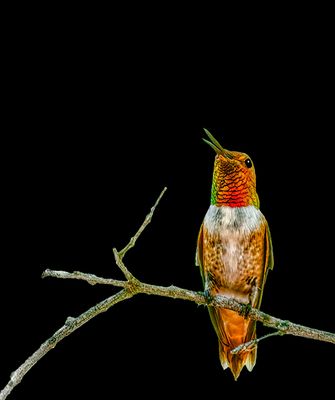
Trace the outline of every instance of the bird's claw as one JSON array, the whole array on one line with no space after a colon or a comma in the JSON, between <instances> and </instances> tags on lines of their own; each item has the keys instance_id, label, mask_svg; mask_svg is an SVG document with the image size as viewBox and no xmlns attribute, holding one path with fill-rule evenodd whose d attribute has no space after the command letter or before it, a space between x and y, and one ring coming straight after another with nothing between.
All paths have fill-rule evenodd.
<instances>
[{"instance_id":1,"label":"bird's claw","mask_svg":"<svg viewBox=\"0 0 335 400\"><path fill-rule=\"evenodd\" d=\"M213 296L211 294L209 289L205 289L203 293L206 300L207 305L211 305L211 304L213 301Z\"/></svg>"},{"instance_id":2,"label":"bird's claw","mask_svg":"<svg viewBox=\"0 0 335 400\"><path fill-rule=\"evenodd\" d=\"M246 318L247 318L252 308L250 303L245 304L241 305L242 307L241 312L240 310L240 315L245 317Z\"/></svg>"}]
</instances>

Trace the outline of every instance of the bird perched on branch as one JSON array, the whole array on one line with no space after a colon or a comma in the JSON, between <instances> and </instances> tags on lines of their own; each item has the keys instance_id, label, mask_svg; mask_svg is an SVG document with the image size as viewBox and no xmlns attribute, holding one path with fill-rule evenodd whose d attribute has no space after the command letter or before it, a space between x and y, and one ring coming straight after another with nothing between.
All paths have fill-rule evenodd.
<instances>
[{"instance_id":1,"label":"bird perched on branch","mask_svg":"<svg viewBox=\"0 0 335 400\"><path fill-rule=\"evenodd\" d=\"M255 308L259 309L261 301L268 270L273 268L273 253L270 233L267 221L259 208L259 200L256 190L256 177L254 165L249 156L243 153L224 149L216 139L205 129L209 140L203 139L216 153L214 164L211 195L211 203L200 229L198 240L196 256L196 264L200 267L205 293L211 297L220 294ZM236 381L245 365L250 372L256 363L257 346L255 346L248 352L234 354L230 351L240 345L256 338L256 322L231 310L221 308L209 307L209 313L219 341L219 356L223 370L229 367Z\"/></svg>"}]
</instances>

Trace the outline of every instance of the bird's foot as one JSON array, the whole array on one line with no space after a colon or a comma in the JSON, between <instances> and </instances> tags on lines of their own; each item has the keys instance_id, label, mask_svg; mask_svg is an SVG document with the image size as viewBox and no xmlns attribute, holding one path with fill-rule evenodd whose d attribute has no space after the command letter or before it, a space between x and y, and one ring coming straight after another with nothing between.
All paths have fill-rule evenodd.
<instances>
[{"instance_id":1,"label":"bird's foot","mask_svg":"<svg viewBox=\"0 0 335 400\"><path fill-rule=\"evenodd\" d=\"M239 314L245 318L247 318L252 308L250 303L246 303L248 304L241 304L242 308Z\"/></svg>"},{"instance_id":2,"label":"bird's foot","mask_svg":"<svg viewBox=\"0 0 335 400\"><path fill-rule=\"evenodd\" d=\"M211 294L209 289L205 289L203 293L204 296L206 300L206 302L208 306L212 303L214 298L213 297Z\"/></svg>"}]
</instances>

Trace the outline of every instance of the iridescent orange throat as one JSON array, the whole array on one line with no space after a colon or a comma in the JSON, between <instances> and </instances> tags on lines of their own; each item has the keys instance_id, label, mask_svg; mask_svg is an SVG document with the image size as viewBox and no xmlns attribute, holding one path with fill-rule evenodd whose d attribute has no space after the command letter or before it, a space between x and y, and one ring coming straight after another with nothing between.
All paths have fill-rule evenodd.
<instances>
[{"instance_id":1,"label":"iridescent orange throat","mask_svg":"<svg viewBox=\"0 0 335 400\"><path fill-rule=\"evenodd\" d=\"M217 206L244 207L253 205L259 209L259 199L256 190L256 184L241 170L236 170L233 165L228 163L223 170L223 163L215 162L212 185L211 196L211 204Z\"/></svg>"}]
</instances>

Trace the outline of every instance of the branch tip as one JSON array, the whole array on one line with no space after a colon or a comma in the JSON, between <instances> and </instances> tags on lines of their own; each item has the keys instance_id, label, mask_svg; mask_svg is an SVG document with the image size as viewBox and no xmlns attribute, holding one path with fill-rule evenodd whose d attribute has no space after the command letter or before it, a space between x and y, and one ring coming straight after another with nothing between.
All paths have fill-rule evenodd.
<instances>
[{"instance_id":1,"label":"branch tip","mask_svg":"<svg viewBox=\"0 0 335 400\"><path fill-rule=\"evenodd\" d=\"M119 258L122 260L124 256L130 248L134 247L136 243L137 240L146 227L151 221L151 220L156 208L167 189L167 187L164 187L164 188L158 197L155 203L151 208L149 213L145 218L142 224L137 231L134 236L132 236L129 242L123 249L118 252Z\"/></svg>"},{"instance_id":2,"label":"branch tip","mask_svg":"<svg viewBox=\"0 0 335 400\"><path fill-rule=\"evenodd\" d=\"M283 336L285 333L281 331L277 331L268 334L256 339L254 339L245 343L243 343L240 345L231 350L231 354L236 354L244 352L248 352L252 351L261 340L274 336Z\"/></svg>"},{"instance_id":3,"label":"branch tip","mask_svg":"<svg viewBox=\"0 0 335 400\"><path fill-rule=\"evenodd\" d=\"M41 278L43 279L47 277L50 271L51 270L47 269L46 270L42 272Z\"/></svg>"}]
</instances>

